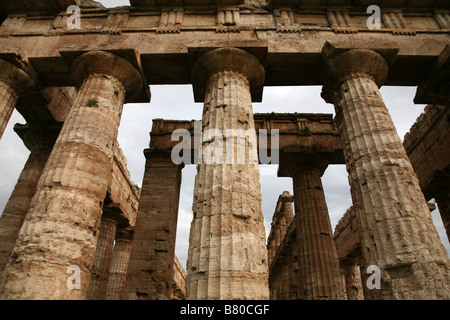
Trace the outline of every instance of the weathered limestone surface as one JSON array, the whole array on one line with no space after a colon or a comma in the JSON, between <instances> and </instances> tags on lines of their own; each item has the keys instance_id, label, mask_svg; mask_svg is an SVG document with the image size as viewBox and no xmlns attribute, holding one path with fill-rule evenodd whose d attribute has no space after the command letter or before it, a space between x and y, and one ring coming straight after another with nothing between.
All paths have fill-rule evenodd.
<instances>
[{"instance_id":1,"label":"weathered limestone surface","mask_svg":"<svg viewBox=\"0 0 450 320\"><path fill-rule=\"evenodd\" d=\"M17 183L10 197L0 218L0 274L2 273L14 248L16 240L29 206L31 200L36 190L38 182L61 128L61 123L56 123L52 124L17 125L13 128L23 140L25 145L31 152L18 179Z\"/></svg>"},{"instance_id":2,"label":"weathered limestone surface","mask_svg":"<svg viewBox=\"0 0 450 320\"><path fill-rule=\"evenodd\" d=\"M106 195L113 159L113 145L116 140L120 117L127 89L140 77L139 72L126 60L105 52L90 52L79 57L73 65L74 75L84 80L76 100L65 122L39 182L36 194L33 198L10 260L3 274L1 293L2 299L82 299L86 296L89 279L89 270L93 261L96 245L96 235L102 210L102 204ZM79 267L81 275L81 290L69 290L67 284L67 268L73 265ZM49 286L54 289L50 292L41 289ZM131 75L131 79L124 78Z\"/></svg>"},{"instance_id":3,"label":"weathered limestone surface","mask_svg":"<svg viewBox=\"0 0 450 320\"><path fill-rule=\"evenodd\" d=\"M267 243L269 267L269 278L270 300L285 300L298 299L298 283L300 279L298 276L298 266L297 257L294 253L295 245L291 239L295 237L295 231L292 237L294 226L294 215L292 205L293 197L288 191L284 191L279 197L276 206Z\"/></svg>"},{"instance_id":4,"label":"weathered limestone surface","mask_svg":"<svg viewBox=\"0 0 450 320\"><path fill-rule=\"evenodd\" d=\"M106 300L121 300L125 298L124 293L131 251L131 246L133 233L132 228L126 227L121 229L117 230L115 240L110 270L109 271L109 278L107 290Z\"/></svg>"},{"instance_id":5,"label":"weathered limestone surface","mask_svg":"<svg viewBox=\"0 0 450 320\"><path fill-rule=\"evenodd\" d=\"M187 266L187 299L267 299L269 295L268 287L267 254L265 247L265 233L261 208L261 197L258 162L250 162L251 159L257 159L256 141L253 139L253 148L249 148L246 141L244 147L250 158L245 160L244 164L237 164L237 156L235 152L233 160L228 165L225 148L216 150L212 156L216 158L216 164L203 163L198 166L195 184L193 209L194 215L191 226L189 252ZM203 131L210 129L220 130L221 134L225 135L226 129L254 129L252 102L250 90L250 80L256 77L264 77L264 69L256 58L243 50L228 48L230 49L217 49L206 54L194 65L193 74L204 71L207 82L202 122ZM203 154L207 153L208 148L214 147L214 137L204 136L202 143ZM236 149L236 141L232 147Z\"/></svg>"},{"instance_id":6,"label":"weathered limestone surface","mask_svg":"<svg viewBox=\"0 0 450 320\"><path fill-rule=\"evenodd\" d=\"M146 157L146 168L142 186L138 213L135 227L127 278L126 291L127 298L131 300L149 300L170 299L172 291L173 273L173 267L175 256L175 244L179 197L181 182L181 173L182 165L177 165L172 162L170 152L161 152L157 150L146 149L145 153Z\"/></svg>"},{"instance_id":7,"label":"weathered limestone surface","mask_svg":"<svg viewBox=\"0 0 450 320\"><path fill-rule=\"evenodd\" d=\"M176 256L175 255L175 260L173 266L173 279L172 290L171 299L180 300L186 299L185 298L186 292L185 287L186 289L186 274L180 262Z\"/></svg>"},{"instance_id":8,"label":"weathered limestone surface","mask_svg":"<svg viewBox=\"0 0 450 320\"><path fill-rule=\"evenodd\" d=\"M99 233L97 240L97 245L93 264L90 270L91 274L88 291L86 299L91 300L104 300L106 299L110 270L112 259L114 243L117 226L117 220L107 211L111 211L111 208L105 208L101 220L98 233Z\"/></svg>"},{"instance_id":9,"label":"weathered limestone surface","mask_svg":"<svg viewBox=\"0 0 450 320\"><path fill-rule=\"evenodd\" d=\"M449 299L450 271L450 263L445 249L441 242L434 226L424 197L419 187L419 183L389 114L385 106L378 88L386 78L388 71L389 52L383 52L384 56L372 50L339 50L327 44L323 51L329 74L331 95L336 109L336 116L345 145L344 149L352 196L354 204L362 209L356 211L361 225L362 249L367 265L378 265L381 270L381 290L370 290L368 299Z\"/></svg>"},{"instance_id":10,"label":"weathered limestone surface","mask_svg":"<svg viewBox=\"0 0 450 320\"><path fill-rule=\"evenodd\" d=\"M437 202L443 223L446 229L447 235L450 239L450 154L449 150L450 142L450 107L442 105L428 105L407 134L404 139L404 146L419 180L420 186L425 196L428 201L434 197Z\"/></svg>"}]
</instances>

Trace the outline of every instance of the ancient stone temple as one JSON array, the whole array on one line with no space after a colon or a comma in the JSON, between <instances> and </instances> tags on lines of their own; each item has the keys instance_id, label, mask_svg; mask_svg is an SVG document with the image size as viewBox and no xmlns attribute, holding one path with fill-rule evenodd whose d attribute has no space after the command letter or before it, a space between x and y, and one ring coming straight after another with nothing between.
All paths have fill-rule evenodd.
<instances>
[{"instance_id":1,"label":"ancient stone temple","mask_svg":"<svg viewBox=\"0 0 450 320\"><path fill-rule=\"evenodd\" d=\"M0 299L147 299L305 299L450 299L450 260L432 221L428 201L435 198L449 234L449 201L450 7L447 1L378 1L375 11L368 11L368 1L274 0L161 1L130 0L130 5L110 9L90 0L0 1L0 138L15 108L27 121L13 128L31 152L0 219ZM146 162L141 189L133 183L116 137L125 103L151 103L150 87L161 84L192 84L195 102L203 103L202 119L187 121L154 118L149 145L144 151ZM321 85L323 99L334 106L335 114L283 114L283 105L271 114L254 114L253 103L262 101L264 86ZM381 86L417 86L416 103L429 105L403 142L400 138L379 90ZM182 172L185 165L197 165L187 266L182 266L175 254L175 247ZM329 165L346 164L353 205L332 230L321 177ZM278 164L278 177L292 177L293 194L283 192L275 205L271 230L264 230L259 166L270 156L271 164ZM181 129L186 133L183 148L171 137Z\"/></svg>"}]
</instances>

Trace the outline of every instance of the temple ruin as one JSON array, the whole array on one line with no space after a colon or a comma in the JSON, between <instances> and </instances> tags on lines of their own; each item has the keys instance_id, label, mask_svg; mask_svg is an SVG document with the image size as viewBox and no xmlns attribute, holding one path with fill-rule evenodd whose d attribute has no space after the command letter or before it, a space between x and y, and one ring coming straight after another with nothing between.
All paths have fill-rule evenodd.
<instances>
[{"instance_id":1,"label":"temple ruin","mask_svg":"<svg viewBox=\"0 0 450 320\"><path fill-rule=\"evenodd\" d=\"M450 146L450 6L446 0L403 1L375 1L381 10L377 28L368 27L370 0L255 0L177 1L130 0L131 6L108 8L90 0L0 1L0 138L15 108L28 123L13 127L31 153L0 219L0 299L116 300L201 299L272 300L450 299L450 259L431 219L429 199L436 199L448 236L450 232L449 192ZM193 84L194 101L204 103L202 119L186 120L154 119L149 147L144 150L146 165L141 189L132 182L116 136L125 103L150 103L152 84ZM321 85L323 100L335 106L336 116L328 114L283 113L283 107L270 114L254 114L252 103L261 101L264 86ZM381 86L417 86L414 102L428 106L402 142L379 92ZM186 273L175 254L175 245L182 173L186 164L197 165ZM345 163L353 202L333 231L330 221L321 178L328 166ZM278 177L292 177L293 195L283 191L275 205L271 230L264 230L259 165L263 157L264 151L278 167ZM181 128L193 139L183 148L184 163L173 162L173 149L180 143L171 138ZM214 147L225 142L233 150L244 149L245 163L237 161L239 155ZM230 131L257 133L242 140L227 136ZM367 286L372 269L379 278L379 288ZM261 132L266 132L266 146L260 143ZM274 136L280 142L273 148ZM213 137L206 132L221 132ZM208 155L199 161L198 154Z\"/></svg>"}]
</instances>

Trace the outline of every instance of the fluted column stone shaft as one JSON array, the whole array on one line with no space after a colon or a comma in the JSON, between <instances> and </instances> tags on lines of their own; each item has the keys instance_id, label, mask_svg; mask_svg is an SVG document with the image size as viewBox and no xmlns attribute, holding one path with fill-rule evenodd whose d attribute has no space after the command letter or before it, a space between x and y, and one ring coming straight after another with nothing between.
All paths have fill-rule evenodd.
<instances>
[{"instance_id":1,"label":"fluted column stone shaft","mask_svg":"<svg viewBox=\"0 0 450 320\"><path fill-rule=\"evenodd\" d=\"M130 259L132 240L132 234L131 230L119 230L116 235L115 243L113 253L108 284L106 300L121 300L125 298L124 293L126 282L128 267Z\"/></svg>"},{"instance_id":2,"label":"fluted column stone shaft","mask_svg":"<svg viewBox=\"0 0 450 320\"><path fill-rule=\"evenodd\" d=\"M39 124L29 125L16 125L14 129L24 141L24 143L31 152L18 179L17 183L8 201L0 218L0 274L2 273L7 263L12 252L24 219L29 207L30 202L35 193L37 185L53 146L61 128L61 124Z\"/></svg>"},{"instance_id":3,"label":"fluted column stone shaft","mask_svg":"<svg viewBox=\"0 0 450 320\"><path fill-rule=\"evenodd\" d=\"M72 73L84 80L45 167L29 209L10 260L4 272L0 292L0 297L4 299L85 299L87 292L91 267L93 262L97 241L96 236L102 212L103 201L106 195L113 159L113 145L116 140L121 114L129 80L121 75L134 79L141 77L139 73L129 62L112 54L98 51L86 53L78 57L73 64ZM73 276L79 278L80 288L68 285L72 270Z\"/></svg>"},{"instance_id":4,"label":"fluted column stone shaft","mask_svg":"<svg viewBox=\"0 0 450 320\"><path fill-rule=\"evenodd\" d=\"M445 185L441 192L435 195L435 199L437 203L442 220L444 226L446 230L447 237L450 241L450 188L446 188Z\"/></svg>"},{"instance_id":5,"label":"fluted column stone shaft","mask_svg":"<svg viewBox=\"0 0 450 320\"><path fill-rule=\"evenodd\" d=\"M198 165L195 183L193 208L194 216L191 226L189 252L187 266L187 299L269 299L267 259L264 224L261 206L261 197L258 162L249 159L257 159L256 140L232 142L235 151L238 143L243 143L248 158L243 163L238 164L236 150L233 160L229 162L230 156L229 149L225 150L227 129L254 130L254 125L250 84L250 77L241 69L245 62L252 66L263 76L264 72L262 67L255 57L241 50L231 48L214 50L200 58L200 65L211 70L208 77L202 121L204 134L202 146L203 153L222 137L211 138L206 134L210 128L223 135L223 150L215 149L215 155L221 163L203 163ZM249 148L249 143L254 143L253 148ZM209 61L215 68L204 61Z\"/></svg>"},{"instance_id":6,"label":"fluted column stone shaft","mask_svg":"<svg viewBox=\"0 0 450 320\"><path fill-rule=\"evenodd\" d=\"M345 285L347 297L347 300L364 300L363 292L362 288L361 279L359 275L358 267L356 259L352 259L341 263L341 268L343 272L345 280Z\"/></svg>"},{"instance_id":7,"label":"fluted column stone shaft","mask_svg":"<svg viewBox=\"0 0 450 320\"><path fill-rule=\"evenodd\" d=\"M321 169L312 167L299 169L293 176L294 194L294 202L296 210L295 219L296 227L299 268L299 277L301 284L301 299L312 300L327 299L331 300L338 299L345 299L343 285L341 277L337 253L321 180Z\"/></svg>"},{"instance_id":8,"label":"fluted column stone shaft","mask_svg":"<svg viewBox=\"0 0 450 320\"><path fill-rule=\"evenodd\" d=\"M104 213L101 219L99 230L99 235L97 241L97 245L93 265L91 269L91 273L88 291L86 299L91 300L104 300L106 299L108 284L113 252L114 242L117 225L117 221Z\"/></svg>"},{"instance_id":9,"label":"fluted column stone shaft","mask_svg":"<svg viewBox=\"0 0 450 320\"><path fill-rule=\"evenodd\" d=\"M365 299L450 299L450 263L445 249L440 240L431 218L427 204L419 186L419 183L379 91L379 87L387 76L388 66L384 56L370 50L350 50L325 60L329 68L330 89L336 109L336 118L345 146L344 150L352 197L354 204L362 209L357 211L361 223L362 251L366 266L375 265L380 268L381 289L365 290Z\"/></svg>"}]
</instances>

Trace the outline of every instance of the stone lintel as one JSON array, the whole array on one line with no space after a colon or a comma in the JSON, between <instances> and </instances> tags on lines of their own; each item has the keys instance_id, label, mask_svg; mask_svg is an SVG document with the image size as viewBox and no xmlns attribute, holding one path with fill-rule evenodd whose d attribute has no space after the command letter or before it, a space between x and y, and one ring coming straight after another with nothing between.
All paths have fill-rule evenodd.
<instances>
[{"instance_id":1,"label":"stone lintel","mask_svg":"<svg viewBox=\"0 0 450 320\"><path fill-rule=\"evenodd\" d=\"M322 51L322 57L326 65L327 72L322 93L322 96L326 102L333 103L332 99L332 95L329 91L330 89L334 90L346 76L352 73L364 73L370 75L379 87L383 85L389 73L389 68L393 63L399 51L395 43L389 43L382 44L371 42L352 43L344 42L332 42L327 41L324 45Z\"/></svg>"},{"instance_id":2,"label":"stone lintel","mask_svg":"<svg viewBox=\"0 0 450 320\"><path fill-rule=\"evenodd\" d=\"M209 78L214 72L225 69L230 69L245 74L250 82L250 89L253 102L262 102L263 87L265 80L265 59L268 48L265 42L260 43L255 47L255 42L251 42L251 46L248 47L246 42L239 42L233 43L228 42L221 45L217 43L213 44L204 44L197 47L193 47L189 48L189 52L192 64L193 64L191 77L194 93L195 102L203 102L205 97L205 92Z\"/></svg>"},{"instance_id":3,"label":"stone lintel","mask_svg":"<svg viewBox=\"0 0 450 320\"><path fill-rule=\"evenodd\" d=\"M421 85L418 86L414 102L418 104L434 103L439 104L446 104L450 103L450 44L448 44L439 56L436 61L428 76Z\"/></svg>"},{"instance_id":4,"label":"stone lintel","mask_svg":"<svg viewBox=\"0 0 450 320\"><path fill-rule=\"evenodd\" d=\"M148 103L151 98L150 91L145 79L142 75L143 74L137 53L134 49L111 49L99 46L80 46L77 45L61 47L60 54L65 63L71 70L73 80L76 87L80 87L83 81L89 74L98 72L112 75L122 82L127 92L125 100L125 103Z\"/></svg>"},{"instance_id":5,"label":"stone lintel","mask_svg":"<svg viewBox=\"0 0 450 320\"><path fill-rule=\"evenodd\" d=\"M259 129L267 130L268 138L267 147L271 147L270 135L273 130L279 130L279 149L287 153L298 152L319 152L326 156L330 164L344 164L343 149L343 145L331 114L304 114L300 113L285 114L272 113L268 114L254 114L255 127L257 136L260 134ZM143 153L148 154L152 152L170 153L173 147L181 143L182 139L175 141L171 141L172 133L177 129L184 129L189 131L191 135L191 151L192 163L196 165L196 158L193 157L198 151L194 142L197 137L195 135L196 120L176 120L154 119L151 134L151 146ZM197 142L197 146L202 145Z\"/></svg>"},{"instance_id":6,"label":"stone lintel","mask_svg":"<svg viewBox=\"0 0 450 320\"><path fill-rule=\"evenodd\" d=\"M370 4L375 4L383 8L430 8L444 8L448 7L448 2L445 0L419 0L415 1L393 0L380 0L376 1L358 0L329 1L327 0L272 0L270 3L272 7L292 7L294 8L299 7L303 8L308 7L329 7L334 4L342 7L346 7L367 8Z\"/></svg>"},{"instance_id":7,"label":"stone lintel","mask_svg":"<svg viewBox=\"0 0 450 320\"><path fill-rule=\"evenodd\" d=\"M190 6L204 6L202 7L211 6L226 6L239 5L244 3L244 0L130 0L131 6L136 7L172 7L177 6L175 7Z\"/></svg>"},{"instance_id":8,"label":"stone lintel","mask_svg":"<svg viewBox=\"0 0 450 320\"><path fill-rule=\"evenodd\" d=\"M76 0L26 0L20 1L0 0L0 12L8 14L12 13L31 12L44 12L53 13L57 12L64 11L71 5L75 5L77 4Z\"/></svg>"}]
</instances>

